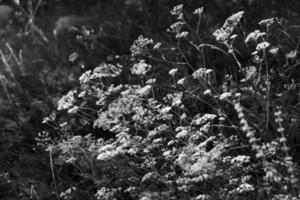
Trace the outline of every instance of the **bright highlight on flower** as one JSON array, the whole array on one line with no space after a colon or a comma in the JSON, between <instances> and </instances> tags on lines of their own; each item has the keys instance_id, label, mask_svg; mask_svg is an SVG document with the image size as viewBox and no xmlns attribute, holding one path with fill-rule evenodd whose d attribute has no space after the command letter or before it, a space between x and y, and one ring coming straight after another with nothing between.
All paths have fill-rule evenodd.
<instances>
[{"instance_id":1,"label":"bright highlight on flower","mask_svg":"<svg viewBox=\"0 0 300 200\"><path fill-rule=\"evenodd\" d=\"M205 8L202 7L200 8L198 8L194 10L193 14L197 15L201 15L203 13L203 9Z\"/></svg>"},{"instance_id":2,"label":"bright highlight on flower","mask_svg":"<svg viewBox=\"0 0 300 200\"><path fill-rule=\"evenodd\" d=\"M142 36L141 34L134 42L130 48L130 49L132 56L135 56L143 54L148 52L148 48L147 45L153 44L153 40L148 38L144 38L143 34Z\"/></svg>"},{"instance_id":3,"label":"bright highlight on flower","mask_svg":"<svg viewBox=\"0 0 300 200\"><path fill-rule=\"evenodd\" d=\"M259 51L267 49L270 45L270 43L266 42L262 42L258 44L256 48L257 51Z\"/></svg>"},{"instance_id":4,"label":"bright highlight on flower","mask_svg":"<svg viewBox=\"0 0 300 200\"><path fill-rule=\"evenodd\" d=\"M188 34L189 33L185 31L177 34L176 33L176 38L182 38L187 36Z\"/></svg>"},{"instance_id":5,"label":"bright highlight on flower","mask_svg":"<svg viewBox=\"0 0 300 200\"><path fill-rule=\"evenodd\" d=\"M72 90L70 91L58 101L58 106L57 110L65 110L71 108L75 102L75 94L78 93L74 90Z\"/></svg>"},{"instance_id":6,"label":"bright highlight on flower","mask_svg":"<svg viewBox=\"0 0 300 200\"><path fill-rule=\"evenodd\" d=\"M145 86L138 91L138 95L139 94L142 96L146 96L150 94L152 87L151 85L147 85Z\"/></svg>"},{"instance_id":7,"label":"bright highlight on flower","mask_svg":"<svg viewBox=\"0 0 300 200\"><path fill-rule=\"evenodd\" d=\"M234 14L228 18L226 20L224 24L221 28L216 30L213 34L215 36L216 40L220 42L224 42L227 41L230 36L233 32L234 28L236 28L236 27L240 21L243 15L244 15L244 11L241 11Z\"/></svg>"},{"instance_id":8,"label":"bright highlight on flower","mask_svg":"<svg viewBox=\"0 0 300 200\"><path fill-rule=\"evenodd\" d=\"M183 5L184 4L178 4L180 5L176 5L170 12L171 15L178 15L182 13Z\"/></svg>"},{"instance_id":9,"label":"bright highlight on flower","mask_svg":"<svg viewBox=\"0 0 300 200\"><path fill-rule=\"evenodd\" d=\"M139 75L144 75L151 70L152 66L147 64L146 62L145 64L145 60L140 60L140 62L136 64L135 63L131 69L132 74Z\"/></svg>"},{"instance_id":10,"label":"bright highlight on flower","mask_svg":"<svg viewBox=\"0 0 300 200\"><path fill-rule=\"evenodd\" d=\"M245 43L247 43L252 40L256 42L258 39L263 37L267 34L264 32L259 31L261 30L255 30L255 31L248 34L245 40Z\"/></svg>"},{"instance_id":11,"label":"bright highlight on flower","mask_svg":"<svg viewBox=\"0 0 300 200\"><path fill-rule=\"evenodd\" d=\"M273 18L269 18L267 19L262 20L257 24L262 25L268 27L272 25L275 21L275 19Z\"/></svg>"},{"instance_id":12,"label":"bright highlight on flower","mask_svg":"<svg viewBox=\"0 0 300 200\"><path fill-rule=\"evenodd\" d=\"M175 75L178 71L178 69L176 68L174 68L169 71L169 75L174 76L175 76Z\"/></svg>"}]
</instances>

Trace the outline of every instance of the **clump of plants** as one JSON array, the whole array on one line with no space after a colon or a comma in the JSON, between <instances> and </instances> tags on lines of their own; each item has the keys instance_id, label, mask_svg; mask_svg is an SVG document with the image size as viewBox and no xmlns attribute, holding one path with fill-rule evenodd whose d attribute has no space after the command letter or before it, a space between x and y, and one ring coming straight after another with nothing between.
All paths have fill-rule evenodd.
<instances>
[{"instance_id":1,"label":"clump of plants","mask_svg":"<svg viewBox=\"0 0 300 200\"><path fill-rule=\"evenodd\" d=\"M128 61L118 56L112 57L92 70L85 71L79 79L80 88L74 88L58 101L58 116L54 115L45 118L44 122L54 127L54 136L50 139L37 138L41 145L45 145L52 159L52 172L56 187L56 195L64 199L80 199L84 195L88 195L90 199L192 199L196 200L205 199L300 199L298 188L298 166L297 147L299 124L299 76L295 75L298 67L298 41L293 46L295 39L285 31L282 22L277 18L265 19L259 22L261 28L249 33L244 32L241 22L245 13L240 11L227 18L222 26L212 32L213 44L207 43L201 37L201 20L205 14L204 8L197 8L190 16L183 12L183 5L177 5L169 12L176 20L168 29L171 39L167 41L157 41L140 35L131 47L132 59ZM279 39L288 35L292 45L287 45ZM195 63L190 60L191 54L197 57ZM93 127L93 132L85 132L87 127ZM227 61L219 64L218 59ZM225 69L217 68L222 65ZM63 173L64 168L69 170Z\"/></svg>"}]
</instances>

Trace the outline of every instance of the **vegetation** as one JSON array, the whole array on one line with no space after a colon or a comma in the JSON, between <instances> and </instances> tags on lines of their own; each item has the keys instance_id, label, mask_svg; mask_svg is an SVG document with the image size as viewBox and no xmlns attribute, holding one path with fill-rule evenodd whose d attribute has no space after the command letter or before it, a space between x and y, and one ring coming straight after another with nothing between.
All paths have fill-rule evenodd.
<instances>
[{"instance_id":1,"label":"vegetation","mask_svg":"<svg viewBox=\"0 0 300 200\"><path fill-rule=\"evenodd\" d=\"M1 43L0 50L0 78L1 82L0 127L1 138L0 199L95 199L99 200L128 199L182 199L205 200L247 199L294 200L300 199L299 184L299 121L300 117L299 62L299 42L296 9L299 1L283 1L271 0L263 3L254 0L240 1L228 1L216 0L205 2L190 0L182 1L141 1L137 0L117 1L43 1L39 0L21 1L2 1L0 8Z\"/></svg>"}]
</instances>

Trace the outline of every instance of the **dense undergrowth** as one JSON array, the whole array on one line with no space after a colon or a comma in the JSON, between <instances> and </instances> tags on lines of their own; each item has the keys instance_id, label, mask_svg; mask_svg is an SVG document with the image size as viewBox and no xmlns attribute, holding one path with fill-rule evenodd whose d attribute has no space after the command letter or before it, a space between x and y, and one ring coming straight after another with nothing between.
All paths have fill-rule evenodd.
<instances>
[{"instance_id":1,"label":"dense undergrowth","mask_svg":"<svg viewBox=\"0 0 300 200\"><path fill-rule=\"evenodd\" d=\"M277 17L258 20L254 29L247 27L247 10L235 12L224 20L212 25L205 7L196 8L190 4L187 11L182 3L166 12L172 21L163 34L160 29L153 35L146 27L130 46L123 40L108 40L112 32L111 23L102 27L99 32L90 30L88 26L73 29L64 25L68 18L59 19L54 29L54 35L63 45L46 52L57 52L49 59L49 63L54 60L62 66L67 63L78 70L59 68L52 79L38 79L34 84L40 84L39 91L22 90L24 75L33 76L28 67L22 75L22 53L16 53L6 41L7 54L3 53L2 60L8 70L2 76L2 85L7 96L5 104L11 103L11 108L23 114L25 118L18 117L25 126L36 121L26 121L26 112L19 111L27 105L31 108L41 104L31 99L36 99L44 105L48 101L49 107L41 109L46 113L52 113L42 120L41 127L34 130L7 122L3 134L11 130L12 136L3 137L14 141L13 135L20 139L20 132L28 132L30 140L27 145L35 148L30 154L37 154L41 157L24 157L22 162L37 163L43 166L32 166L32 170L39 169L43 172L33 172L25 177L34 177L34 173L45 173L43 178L39 177L28 180L15 179L18 169L9 173L9 166L3 169L2 180L14 184L14 191L23 199L142 199L188 199L201 200L252 199L293 200L299 199L299 112L299 58L298 54L299 42L297 27L288 25L286 21ZM48 37L32 22L30 30L38 42L47 43ZM128 1L135 5L137 10L143 9L142 3ZM61 49L71 51L74 47L74 52L63 52L61 57L57 55ZM95 59L103 54L108 55L105 59ZM77 40L68 43L65 38ZM117 47L118 53L113 52L112 47ZM52 108L57 100L57 110ZM26 95L27 99L17 99ZM14 76L19 73L22 79ZM135 35L128 32L127 37ZM7 144L8 152L12 152ZM117 25L118 21L111 21ZM113 35L117 38L121 35Z\"/></svg>"}]
</instances>

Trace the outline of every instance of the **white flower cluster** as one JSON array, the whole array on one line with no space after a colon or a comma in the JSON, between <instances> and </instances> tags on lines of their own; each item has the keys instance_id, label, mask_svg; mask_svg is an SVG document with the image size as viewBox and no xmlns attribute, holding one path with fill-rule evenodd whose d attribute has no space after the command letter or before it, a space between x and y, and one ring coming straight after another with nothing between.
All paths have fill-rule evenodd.
<instances>
[{"instance_id":1,"label":"white flower cluster","mask_svg":"<svg viewBox=\"0 0 300 200\"><path fill-rule=\"evenodd\" d=\"M226 20L223 26L215 31L213 34L216 38L217 41L222 42L226 42L228 38L229 38L232 33L234 29L240 21L244 13L244 11L241 11L234 14L228 18Z\"/></svg>"},{"instance_id":2,"label":"white flower cluster","mask_svg":"<svg viewBox=\"0 0 300 200\"><path fill-rule=\"evenodd\" d=\"M70 91L58 101L58 105L57 110L65 110L71 108L75 102L75 98L74 96L77 92L74 90L72 90Z\"/></svg>"},{"instance_id":3,"label":"white flower cluster","mask_svg":"<svg viewBox=\"0 0 300 200\"><path fill-rule=\"evenodd\" d=\"M264 32L259 31L261 30L256 30L248 34L245 40L245 43L247 43L252 40L256 42L259 38L263 37L267 34Z\"/></svg>"},{"instance_id":4,"label":"white flower cluster","mask_svg":"<svg viewBox=\"0 0 300 200\"><path fill-rule=\"evenodd\" d=\"M133 65L133 67L131 69L132 74L139 75L144 75L151 70L152 66L147 64L146 62L145 64L145 60L140 60L140 62Z\"/></svg>"},{"instance_id":5,"label":"white flower cluster","mask_svg":"<svg viewBox=\"0 0 300 200\"><path fill-rule=\"evenodd\" d=\"M146 52L147 52L147 45L153 44L153 40L148 38L144 38L143 34L142 36L141 34L134 42L130 48L130 49L132 56L135 56L143 54Z\"/></svg>"},{"instance_id":6,"label":"white flower cluster","mask_svg":"<svg viewBox=\"0 0 300 200\"><path fill-rule=\"evenodd\" d=\"M200 78L206 80L206 79L211 72L212 74L213 70L211 69L203 68L199 68L199 69L195 71L192 75L194 79Z\"/></svg>"},{"instance_id":7,"label":"white flower cluster","mask_svg":"<svg viewBox=\"0 0 300 200\"><path fill-rule=\"evenodd\" d=\"M248 156L243 155L239 155L231 159L231 164L234 164L241 165L245 163L249 163L250 161L250 157Z\"/></svg>"}]
</instances>

